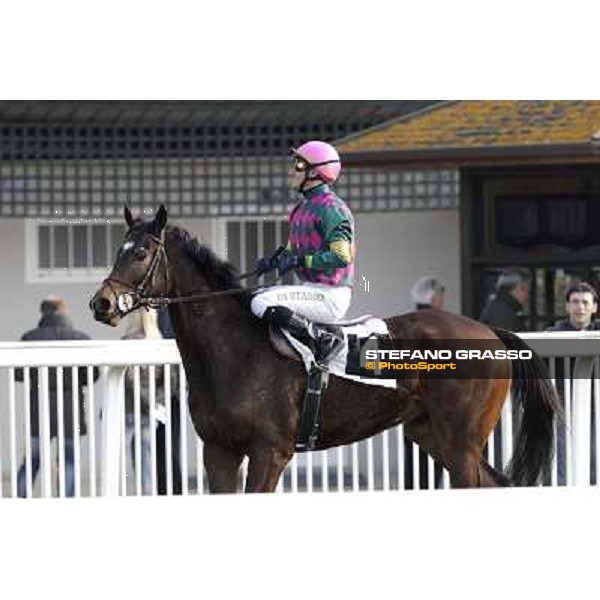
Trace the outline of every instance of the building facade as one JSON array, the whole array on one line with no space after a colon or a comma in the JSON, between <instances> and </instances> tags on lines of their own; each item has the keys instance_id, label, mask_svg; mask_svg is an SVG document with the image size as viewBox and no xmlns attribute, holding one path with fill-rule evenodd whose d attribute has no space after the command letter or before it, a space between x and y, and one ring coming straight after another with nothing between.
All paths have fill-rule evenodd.
<instances>
[{"instance_id":1,"label":"building facade","mask_svg":"<svg viewBox=\"0 0 600 600\"><path fill-rule=\"evenodd\" d=\"M433 104L428 101L351 102L347 101L249 102L0 102L0 259L5 284L0 289L0 302L11 309L0 315L0 339L12 341L37 322L40 299L50 293L61 294L69 303L75 323L94 338L116 338L122 333L94 322L87 307L88 300L107 273L123 233L122 207L126 202L135 214L151 215L162 202L167 208L171 220L184 227L244 271L253 265L256 258L286 239L285 217L295 198L287 188L288 148L312 137L331 141ZM337 187L357 215L359 253L357 285L353 313L397 314L410 308L408 293L413 280L425 273L452 274L458 270L457 172L396 172L374 169L345 169ZM458 310L458 284L451 274L452 301Z\"/></svg>"},{"instance_id":2,"label":"building facade","mask_svg":"<svg viewBox=\"0 0 600 600\"><path fill-rule=\"evenodd\" d=\"M341 146L347 164L353 167L399 172L426 169L433 171L456 169L460 174L459 218L461 310L465 314L477 319L502 267L519 266L530 270L533 283L530 299L528 329L544 329L564 314L564 293L569 284L578 280L586 280L600 290L600 241L596 227L600 194L599 157L593 135L600 130L600 101L463 101L438 104L415 114L404 116L347 139Z\"/></svg>"}]
</instances>

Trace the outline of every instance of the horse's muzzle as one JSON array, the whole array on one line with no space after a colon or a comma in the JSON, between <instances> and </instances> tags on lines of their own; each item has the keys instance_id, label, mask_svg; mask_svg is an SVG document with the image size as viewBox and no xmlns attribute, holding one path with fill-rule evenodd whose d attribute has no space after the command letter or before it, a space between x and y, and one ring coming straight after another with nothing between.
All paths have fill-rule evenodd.
<instances>
[{"instance_id":1,"label":"horse's muzzle","mask_svg":"<svg viewBox=\"0 0 600 600\"><path fill-rule=\"evenodd\" d=\"M119 322L120 318L112 300L106 297L101 290L94 295L94 296L90 301L89 305L95 320L115 327Z\"/></svg>"}]
</instances>

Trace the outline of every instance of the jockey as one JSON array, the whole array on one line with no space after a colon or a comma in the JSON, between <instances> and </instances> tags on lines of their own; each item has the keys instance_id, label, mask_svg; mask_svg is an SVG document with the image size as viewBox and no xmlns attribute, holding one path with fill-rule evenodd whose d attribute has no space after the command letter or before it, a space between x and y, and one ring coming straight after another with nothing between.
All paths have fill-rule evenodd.
<instances>
[{"instance_id":1,"label":"jockey","mask_svg":"<svg viewBox=\"0 0 600 600\"><path fill-rule=\"evenodd\" d=\"M332 324L344 317L350 305L354 274L354 219L348 206L328 187L338 179L341 168L340 158L334 147L322 141L310 141L291 151L294 160L290 178L293 187L301 193L302 197L289 214L289 240L287 246L271 256L260 259L256 267L260 274L276 268L281 276L293 269L301 283L297 285L273 286L260 291L252 298L251 307L253 314L287 330L299 341L312 350L317 364L324 366L341 349L343 342L341 328L329 325L327 329L312 322Z\"/></svg>"}]
</instances>

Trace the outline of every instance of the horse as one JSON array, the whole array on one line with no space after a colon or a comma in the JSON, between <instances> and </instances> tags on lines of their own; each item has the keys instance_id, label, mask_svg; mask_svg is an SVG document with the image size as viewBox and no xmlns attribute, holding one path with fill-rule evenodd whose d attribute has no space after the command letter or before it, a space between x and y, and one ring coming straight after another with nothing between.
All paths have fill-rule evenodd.
<instances>
[{"instance_id":1,"label":"horse","mask_svg":"<svg viewBox=\"0 0 600 600\"><path fill-rule=\"evenodd\" d=\"M307 381L305 366L276 351L271 341L268 326L250 312L251 291L241 287L237 270L179 226L167 225L167 212L162 204L152 220L133 219L128 207L124 208L127 231L110 273L89 302L95 319L115 327L126 312L142 308L148 298L168 298L168 310L189 385L188 403L191 420L204 445L204 463L210 493L237 493L239 469L245 457L249 458L245 492L273 492L284 469L294 455ZM427 378L417 373L398 377L396 388L373 386L332 375L322 403L322 427L315 450L322 450L367 438L403 422L405 435L448 469L452 488L539 485L541 476L548 473L553 452L554 420L561 408L543 360L534 353L532 359L488 360L476 379ZM508 349L529 349L514 333L488 327L469 318L438 310L422 310L384 319L393 339L430 340L493 340ZM521 408L522 416L513 455L505 474L493 468L483 457L484 447L498 419L511 387L515 404Z\"/></svg>"}]
</instances>

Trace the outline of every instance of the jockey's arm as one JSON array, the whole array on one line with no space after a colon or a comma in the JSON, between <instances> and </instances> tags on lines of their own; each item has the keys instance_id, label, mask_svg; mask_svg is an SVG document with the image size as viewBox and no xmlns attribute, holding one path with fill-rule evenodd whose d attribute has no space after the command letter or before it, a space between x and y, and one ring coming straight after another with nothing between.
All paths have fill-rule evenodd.
<instances>
[{"instance_id":1,"label":"jockey's arm","mask_svg":"<svg viewBox=\"0 0 600 600\"><path fill-rule=\"evenodd\" d=\"M353 233L352 227L349 221L345 220L334 226L327 234L325 240L326 249L321 250L311 254L306 254L303 258L304 266L309 269L320 270L325 270L333 268L343 268L353 261L352 250Z\"/></svg>"}]
</instances>

